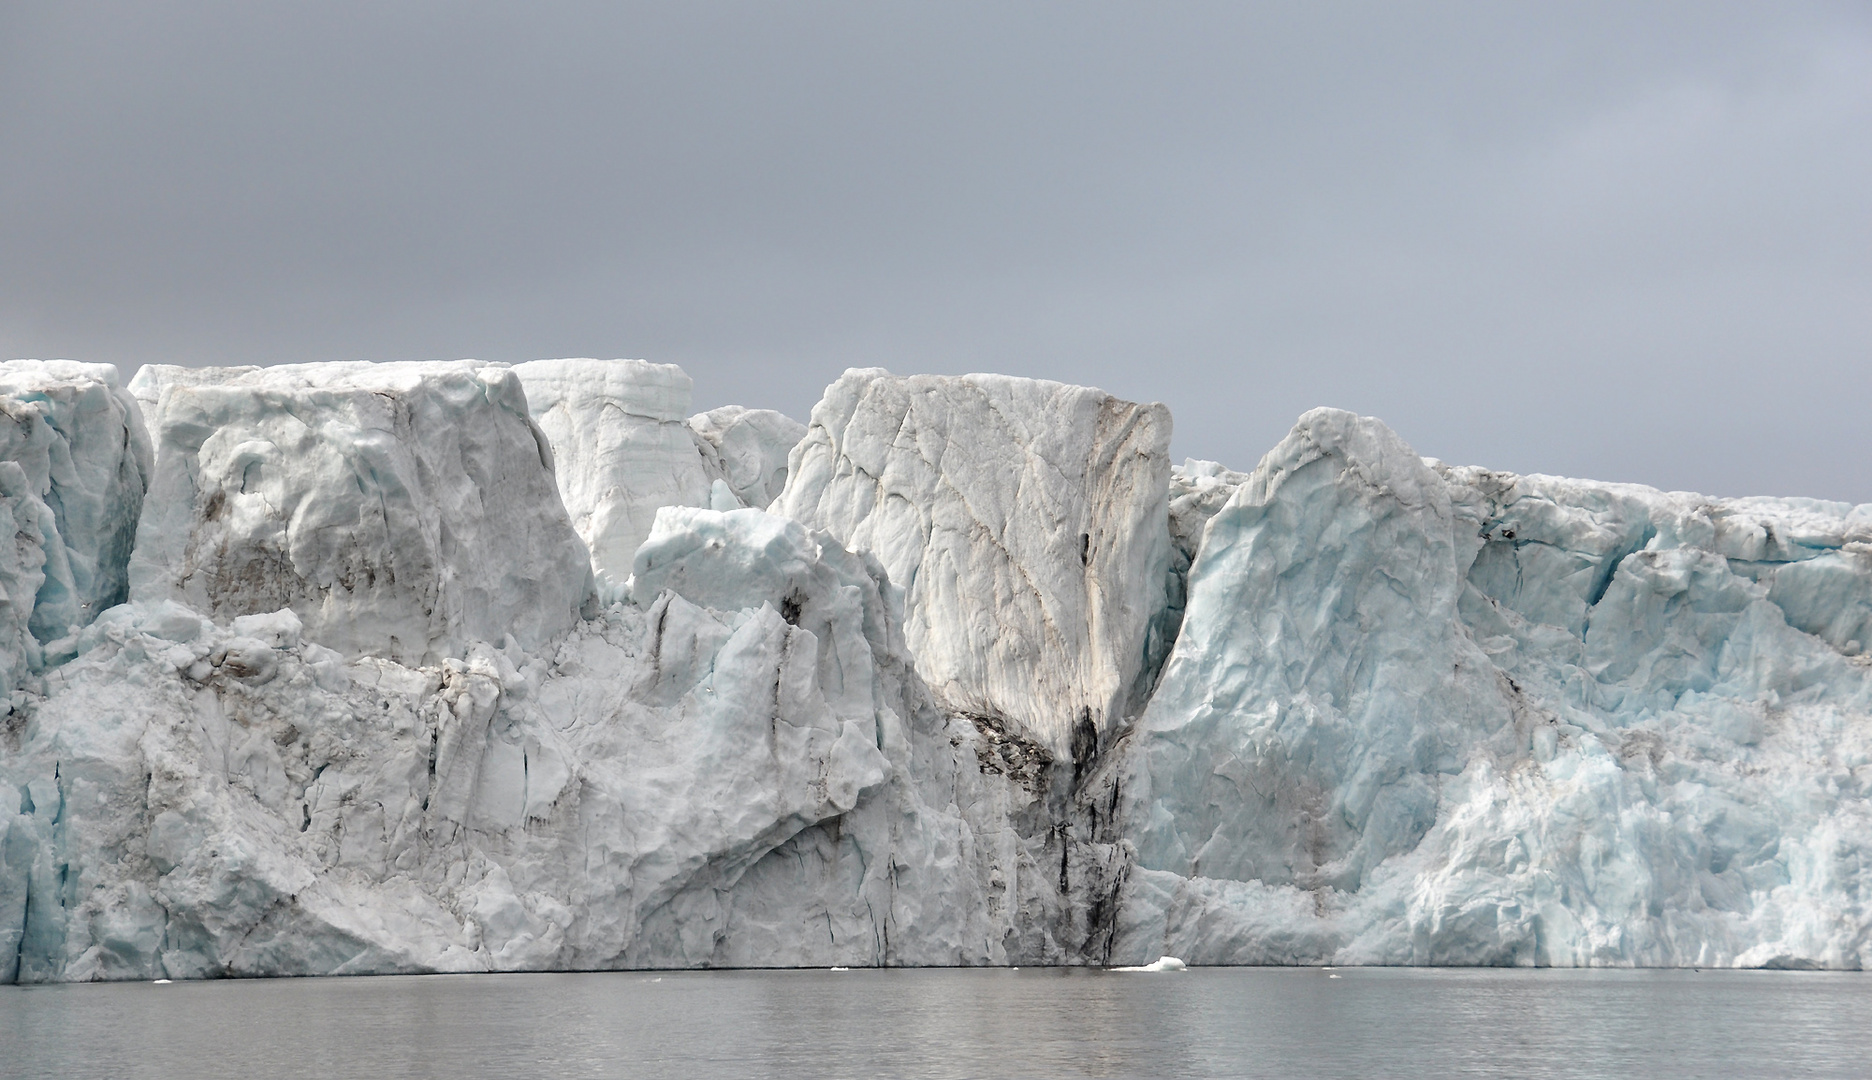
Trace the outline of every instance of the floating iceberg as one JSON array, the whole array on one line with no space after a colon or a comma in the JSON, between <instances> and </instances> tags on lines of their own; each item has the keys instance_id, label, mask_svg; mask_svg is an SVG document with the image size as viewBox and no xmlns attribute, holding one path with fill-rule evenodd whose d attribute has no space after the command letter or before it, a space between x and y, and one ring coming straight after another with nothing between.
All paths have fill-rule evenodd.
<instances>
[{"instance_id":1,"label":"floating iceberg","mask_svg":"<svg viewBox=\"0 0 1872 1080\"><path fill-rule=\"evenodd\" d=\"M1430 462L1375 419L1316 409L1250 473L1167 460L1168 413L1052 382L847 372L804 424L736 407L690 416L688 377L669 365L565 361L143 370L126 392L109 367L24 361L0 366L0 506L17 539L0 557L0 655L12 710L0 720L0 981L659 967L1083 964L1177 971L1185 963L1866 966L1872 826L1872 508L1787 498L1728 500Z\"/></svg>"}]
</instances>

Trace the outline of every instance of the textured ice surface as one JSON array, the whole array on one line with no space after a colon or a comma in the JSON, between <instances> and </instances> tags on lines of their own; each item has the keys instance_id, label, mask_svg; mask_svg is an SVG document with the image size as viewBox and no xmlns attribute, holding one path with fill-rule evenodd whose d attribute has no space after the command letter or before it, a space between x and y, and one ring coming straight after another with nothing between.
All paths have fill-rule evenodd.
<instances>
[{"instance_id":1,"label":"textured ice surface","mask_svg":"<svg viewBox=\"0 0 1872 1080\"><path fill-rule=\"evenodd\" d=\"M783 416L729 408L687 419L687 380L673 367L553 361L531 410L511 369L472 363L143 372L133 385L157 439L153 473L136 406L104 368L0 365L0 511L16 542L0 548L0 641L15 707L0 720L0 981L661 966L1241 962L1866 966L1872 855L1872 508L1794 499L1722 499L1428 462L1377 420L1318 409L1250 473L1163 458L1168 418L1093 391L1001 377L907 378L855 371L830 388L803 440ZM605 605L560 493L611 543ZM126 544L147 475L126 604L90 613L124 595Z\"/></svg>"},{"instance_id":2,"label":"textured ice surface","mask_svg":"<svg viewBox=\"0 0 1872 1080\"><path fill-rule=\"evenodd\" d=\"M1171 548L1164 609L1156 629L1151 656L1153 668L1160 667L1167 647L1178 635L1187 602L1189 569L1201 544L1208 521L1225 505L1237 486L1248 478L1247 474L1230 471L1216 462L1188 459L1181 465L1173 467L1170 477L1168 519Z\"/></svg>"},{"instance_id":3,"label":"textured ice surface","mask_svg":"<svg viewBox=\"0 0 1872 1080\"><path fill-rule=\"evenodd\" d=\"M0 674L10 691L44 663L47 644L55 662L70 656L72 633L127 596L127 564L151 466L150 447L133 398L120 387L114 366L58 361L17 360L0 364L0 534L14 536L14 542L0 546Z\"/></svg>"},{"instance_id":4,"label":"textured ice surface","mask_svg":"<svg viewBox=\"0 0 1872 1080\"><path fill-rule=\"evenodd\" d=\"M1147 668L1150 629L1163 604L1170 545L1165 511L1170 417L1162 405L1136 405L1087 388L993 375L896 377L879 369L846 371L817 405L776 509L876 556L905 594L905 634L919 672L944 708L1012 724L1061 757L1072 757L1128 714Z\"/></svg>"},{"instance_id":5,"label":"textured ice surface","mask_svg":"<svg viewBox=\"0 0 1872 1080\"><path fill-rule=\"evenodd\" d=\"M419 669L376 657L351 660L304 640L290 611L217 627L175 603L119 607L88 630L85 656L54 673L51 696L8 750L8 828L0 926L24 927L18 953L21 979L602 966L707 962L715 947L716 896L764 854L808 824L839 814L885 777L876 715L852 679L831 702L820 688L817 643L770 607L718 614L665 592L644 609L618 608L575 628L543 656L473 645L466 657Z\"/></svg>"},{"instance_id":6,"label":"textured ice surface","mask_svg":"<svg viewBox=\"0 0 1872 1080\"><path fill-rule=\"evenodd\" d=\"M549 438L557 459L557 485L576 529L590 551L593 568L609 591L621 590L637 548L648 535L658 509L667 505L709 507L712 482L719 477L709 469L698 439L686 422L691 402L692 379L677 366L634 360L565 359L533 361L516 366L533 417Z\"/></svg>"},{"instance_id":7,"label":"textured ice surface","mask_svg":"<svg viewBox=\"0 0 1872 1080\"><path fill-rule=\"evenodd\" d=\"M1114 847L1074 843L1056 824L1072 770L1032 744L936 709L905 654L899 600L876 559L847 551L828 535L750 508L727 513L671 507L662 511L634 566L633 596L641 603L669 591L714 608L755 605L805 632L798 641L815 643L819 691L838 714L875 727L875 742L888 764L884 784L865 792L852 810L799 831L724 892L674 906L650 919L645 933L662 940L704 942L659 954L656 962L708 962L738 966L857 964L968 964L1081 962L1088 938L1101 932L1076 896L1113 890L1118 872ZM711 933L667 928L700 918Z\"/></svg>"},{"instance_id":8,"label":"textured ice surface","mask_svg":"<svg viewBox=\"0 0 1872 1080\"><path fill-rule=\"evenodd\" d=\"M776 411L726 406L690 417L687 423L702 440L711 457L711 471L721 478L742 506L765 510L785 487L790 451L806 436L806 426Z\"/></svg>"},{"instance_id":9,"label":"textured ice surface","mask_svg":"<svg viewBox=\"0 0 1872 1080\"><path fill-rule=\"evenodd\" d=\"M1849 572L1872 533L1868 509L1803 500L1712 500L1636 487L1448 468L1422 459L1378 421L1321 409L1309 414L1210 520L1193 567L1182 634L1133 741L1125 787L1138 863L1124 896L1118 953L1132 959L1171 952L1198 962L1473 963L1862 966L1868 958L1866 896L1872 841L1872 700L1857 630L1867 577Z\"/></svg>"},{"instance_id":10,"label":"textured ice surface","mask_svg":"<svg viewBox=\"0 0 1872 1080\"><path fill-rule=\"evenodd\" d=\"M785 484L788 454L805 433L805 426L777 412L730 406L688 417L693 382L678 366L635 360L561 359L517 364L533 417L547 434L556 455L558 487L579 534L590 549L593 567L607 596L621 596L638 546L646 539L661 506L682 506L729 510L748 507L765 510Z\"/></svg>"},{"instance_id":11,"label":"textured ice surface","mask_svg":"<svg viewBox=\"0 0 1872 1080\"><path fill-rule=\"evenodd\" d=\"M175 602L119 606L86 631L84 656L52 673L50 694L26 727L9 729L0 801L0 964L0 977L24 980L727 964L988 963L1076 959L1071 920L1046 830L1028 843L1008 821L1036 798L1013 777L979 768L978 732L935 712L912 674L880 568L789 521L753 511L668 509L645 546L636 583L646 604L614 606L537 656L475 643L465 657L422 668L342 655L306 640L292 611L246 616L222 628ZM702 608L683 591L738 610Z\"/></svg>"},{"instance_id":12,"label":"textured ice surface","mask_svg":"<svg viewBox=\"0 0 1872 1080\"><path fill-rule=\"evenodd\" d=\"M146 366L132 383L155 435L156 469L131 562L131 594L141 602L175 599L217 620L291 607L304 622L307 638L349 655L367 653L416 664L458 654L473 640L501 641L509 633L525 648L540 647L573 624L591 589L587 557L556 494L550 446L530 418L518 378L505 366L464 362L394 364L344 363L217 369Z\"/></svg>"}]
</instances>

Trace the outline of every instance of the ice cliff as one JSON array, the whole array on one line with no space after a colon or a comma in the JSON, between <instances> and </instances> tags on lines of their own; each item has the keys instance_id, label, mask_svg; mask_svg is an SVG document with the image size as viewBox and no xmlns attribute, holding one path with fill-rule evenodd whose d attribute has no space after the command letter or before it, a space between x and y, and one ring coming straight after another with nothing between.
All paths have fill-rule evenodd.
<instances>
[{"instance_id":1,"label":"ice cliff","mask_svg":"<svg viewBox=\"0 0 1872 1080\"><path fill-rule=\"evenodd\" d=\"M1011 726L1059 755L1084 759L1138 702L1153 619L1161 612L1170 545L1165 503L1170 422L1167 408L1124 402L1096 390L1001 376L899 378L873 368L851 371L828 388L791 460L792 475L776 509L783 514L825 529L845 544L875 553L905 596L906 637L920 672L943 707Z\"/></svg>"},{"instance_id":2,"label":"ice cliff","mask_svg":"<svg viewBox=\"0 0 1872 1080\"><path fill-rule=\"evenodd\" d=\"M69 657L75 645L74 635L102 611L126 599L126 567L152 463L151 449L134 399L120 387L115 367L59 361L17 361L0 366L0 530L15 537L11 545L0 545L0 670L11 690L45 665L49 648L53 662Z\"/></svg>"},{"instance_id":3,"label":"ice cliff","mask_svg":"<svg viewBox=\"0 0 1872 1080\"><path fill-rule=\"evenodd\" d=\"M788 453L805 432L800 423L773 411L728 407L689 417L692 381L679 367L636 360L540 360L515 366L533 417L551 441L563 464L556 472L559 491L601 583L612 593L623 587L636 552L651 531L658 509L664 506L765 509L786 482Z\"/></svg>"},{"instance_id":4,"label":"ice cliff","mask_svg":"<svg viewBox=\"0 0 1872 1080\"><path fill-rule=\"evenodd\" d=\"M1120 952L1137 958L1166 952L1222 963L1862 966L1867 958L1872 719L1862 632L1872 551L1872 508L1803 500L1713 500L1631 486L1504 474L1425 461L1376 420L1324 409L1309 414L1208 519L1191 569L1182 633L1122 762L1127 823L1138 856L1121 907Z\"/></svg>"},{"instance_id":5,"label":"ice cliff","mask_svg":"<svg viewBox=\"0 0 1872 1080\"><path fill-rule=\"evenodd\" d=\"M17 538L0 553L0 657L11 694L0 728L0 981L724 965L1142 963L1167 952L1197 963L1647 964L1860 967L1868 961L1867 844L1872 841L1872 509L1804 500L1726 499L1442 465L1422 458L1378 420L1316 409L1250 473L1167 460L1168 412L1084 389L1022 379L846 373L804 424L733 406L694 416L681 369L635 361L553 361L142 370L126 392L109 366L21 361L0 365L0 505Z\"/></svg>"},{"instance_id":6,"label":"ice cliff","mask_svg":"<svg viewBox=\"0 0 1872 1080\"><path fill-rule=\"evenodd\" d=\"M156 443L156 466L129 567L132 597L146 603L172 598L214 618L285 609L296 611L310 639L340 651L421 663L459 654L472 641L515 637L524 648L538 648L571 627L589 590L586 554L556 497L551 446L531 420L518 378L505 366L464 363L360 363L204 370L153 365L140 370L131 388L143 403Z\"/></svg>"}]
</instances>

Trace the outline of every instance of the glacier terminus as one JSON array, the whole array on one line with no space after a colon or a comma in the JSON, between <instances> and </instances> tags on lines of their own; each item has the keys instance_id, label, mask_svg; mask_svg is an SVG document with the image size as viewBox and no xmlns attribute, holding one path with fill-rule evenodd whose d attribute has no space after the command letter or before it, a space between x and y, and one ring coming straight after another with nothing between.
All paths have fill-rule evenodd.
<instances>
[{"instance_id":1,"label":"glacier terminus","mask_svg":"<svg viewBox=\"0 0 1872 1080\"><path fill-rule=\"evenodd\" d=\"M572 359L140 369L127 386L110 365L24 360L0 364L0 675L0 982L637 968L1201 964L1663 966L1863 969L1872 952L1872 507L1793 498L1732 499L1446 464L1422 457L1378 419L1317 408L1249 471L1169 458L1170 411L1080 387L997 375L927 376L854 368L831 385L806 422L740 406L692 413L690 378L673 364Z\"/></svg>"}]
</instances>

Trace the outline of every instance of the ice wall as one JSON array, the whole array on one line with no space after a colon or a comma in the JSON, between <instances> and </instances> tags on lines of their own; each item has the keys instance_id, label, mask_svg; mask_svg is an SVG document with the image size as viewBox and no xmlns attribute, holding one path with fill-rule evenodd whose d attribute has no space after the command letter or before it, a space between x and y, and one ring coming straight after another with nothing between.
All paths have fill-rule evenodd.
<instances>
[{"instance_id":1,"label":"ice wall","mask_svg":"<svg viewBox=\"0 0 1872 1080\"><path fill-rule=\"evenodd\" d=\"M895 608L878 565L786 520L750 510L667 509L642 550L636 582L642 605L617 604L538 654L477 644L463 657L420 668L377 657L347 658L309 641L290 609L217 624L173 601L120 606L84 632L84 655L49 675L50 692L27 727L8 732L0 778L0 981L768 964L1001 963L1079 958L1056 837L1023 835L1016 819L1036 798L1017 778L981 769L975 728L934 710L903 653Z\"/></svg>"},{"instance_id":2,"label":"ice wall","mask_svg":"<svg viewBox=\"0 0 1872 1080\"><path fill-rule=\"evenodd\" d=\"M558 488L579 534L590 550L593 568L607 597L622 596L637 549L649 535L659 509L666 506L766 509L786 483L788 453L804 434L805 426L775 411L729 406L690 416L692 380L678 366L635 360L560 359L527 362L514 367L525 387L531 412L555 448Z\"/></svg>"},{"instance_id":3,"label":"ice wall","mask_svg":"<svg viewBox=\"0 0 1872 1080\"><path fill-rule=\"evenodd\" d=\"M1854 629L1867 578L1842 574L1872 533L1872 509L1800 500L1712 500L1636 487L1448 468L1422 460L1378 421L1324 409L1308 414L1209 521L1191 571L1184 628L1124 765L1128 828L1139 858L1124 897L1118 956L1176 955L1209 963L1410 963L1863 966L1869 921L1861 906L1872 826L1872 698Z\"/></svg>"},{"instance_id":4,"label":"ice wall","mask_svg":"<svg viewBox=\"0 0 1872 1080\"><path fill-rule=\"evenodd\" d=\"M533 361L515 366L533 416L551 442L558 464L556 475L559 490L577 531L590 550L592 564L601 582L613 591L622 588L636 550L648 535L661 506L709 506L712 484L715 479L686 420L690 406L692 381L678 366L635 360L562 359Z\"/></svg>"},{"instance_id":5,"label":"ice wall","mask_svg":"<svg viewBox=\"0 0 1872 1080\"><path fill-rule=\"evenodd\" d=\"M712 939L645 938L646 919L685 896L707 898L797 829L848 807L883 771L869 728L842 722L815 691L812 648L772 610L713 614L674 597L578 627L551 656L530 658L477 646L466 659L418 669L371 657L352 662L295 637L291 614L220 630L177 607L131 607L97 627L94 647L57 673L54 693L8 761L7 806L9 873L0 877L0 930L14 926L20 980L598 967L708 959Z\"/></svg>"},{"instance_id":6,"label":"ice wall","mask_svg":"<svg viewBox=\"0 0 1872 1080\"><path fill-rule=\"evenodd\" d=\"M1170 418L1164 406L1126 403L1097 390L995 375L897 377L878 369L850 370L827 390L791 460L791 471L776 509L877 557L904 592L906 637L919 672L943 707L1014 727L1062 759L1083 758L1136 704L1152 622L1162 608L1169 544L1165 512Z\"/></svg>"},{"instance_id":7,"label":"ice wall","mask_svg":"<svg viewBox=\"0 0 1872 1080\"><path fill-rule=\"evenodd\" d=\"M793 448L806 436L806 426L776 411L726 406L690 417L688 424L701 440L712 472L720 477L743 506L766 510L783 490L788 473L788 459Z\"/></svg>"},{"instance_id":8,"label":"ice wall","mask_svg":"<svg viewBox=\"0 0 1872 1080\"><path fill-rule=\"evenodd\" d=\"M1317 409L1248 475L1201 461L1166 467L1162 409L1032 380L849 374L829 390L805 436L779 415L727 408L685 419L686 394L625 406L687 383L674 368L550 361L561 407L528 403L513 371L477 363L146 371L134 382L157 439L153 474L134 403L103 368L0 365L0 508L17 540L0 553L0 645L16 683L0 731L0 981L630 967L1139 963L1167 953L1195 962L1866 966L1872 800L1872 508L1794 499L1727 500L1428 462L1377 420ZM560 489L645 528L600 604ZM685 477L693 459L707 485L623 488L630 471ZM554 448L531 414L564 420Z\"/></svg>"},{"instance_id":9,"label":"ice wall","mask_svg":"<svg viewBox=\"0 0 1872 1080\"><path fill-rule=\"evenodd\" d=\"M556 493L550 445L530 419L520 381L504 366L464 361L443 363L341 363L217 369L146 366L132 382L155 434L156 468L130 567L132 595L146 603L172 598L218 620L288 607L304 622L307 638L346 654L371 654L415 664L461 655L473 640L500 642L509 633L526 648L537 648L574 625L591 588L587 557Z\"/></svg>"},{"instance_id":10,"label":"ice wall","mask_svg":"<svg viewBox=\"0 0 1872 1080\"><path fill-rule=\"evenodd\" d=\"M11 691L45 663L48 647L54 663L70 656L75 644L74 633L127 595L127 564L151 466L151 450L133 398L120 387L114 366L61 361L15 360L0 365L0 533L16 539L0 548L0 676Z\"/></svg>"},{"instance_id":11,"label":"ice wall","mask_svg":"<svg viewBox=\"0 0 1872 1080\"><path fill-rule=\"evenodd\" d=\"M636 562L632 588L638 604L671 592L714 608L756 605L804 631L801 642L815 642L820 692L839 715L870 725L887 767L882 781L842 814L802 829L755 864L729 888L672 904L646 921L647 939L703 943L641 957L643 962L746 966L905 965L1082 963L1097 928L1088 921L1083 895L1115 890L1119 859L1114 847L1076 843L1058 825L1060 802L1073 770L1030 743L1004 738L936 708L905 653L898 595L875 558L847 551L826 534L751 508L728 513L672 507L662 511Z\"/></svg>"},{"instance_id":12,"label":"ice wall","mask_svg":"<svg viewBox=\"0 0 1872 1080\"><path fill-rule=\"evenodd\" d=\"M878 562L782 516L670 506L663 509L637 556L631 591L600 616L541 642L470 640L456 655L382 656L350 648L290 607L267 613L235 586L205 611L158 593L114 610L83 635L80 658L51 672L27 722L0 733L0 956L15 958L3 978L37 980L719 964L1082 963L1106 922L1082 898L1112 895L1123 873L1122 849L1072 834L1070 800L1079 769L1018 732L939 709L910 665L899 595ZM151 371L138 380L162 441L159 484L186 477L200 489L143 521L146 538L166 527L203 531L217 491L260 538L172 544L224 554L303 527L323 500L347 498L343 471L319 462L374 440L378 459L412 453L408 499L448 499L435 458L397 443L429 433L418 418L376 433L357 419L358 372ZM736 502L782 480L785 418L723 411L697 418L698 455L742 460L718 478ZM501 370L463 363L368 374L412 376L374 398L470 401L472 385L505 386ZM451 426L490 438L506 420L457 411ZM153 542L137 553L149 570L165 550ZM348 480L381 484L384 468Z\"/></svg>"}]
</instances>

